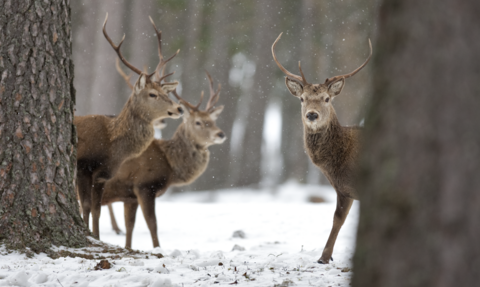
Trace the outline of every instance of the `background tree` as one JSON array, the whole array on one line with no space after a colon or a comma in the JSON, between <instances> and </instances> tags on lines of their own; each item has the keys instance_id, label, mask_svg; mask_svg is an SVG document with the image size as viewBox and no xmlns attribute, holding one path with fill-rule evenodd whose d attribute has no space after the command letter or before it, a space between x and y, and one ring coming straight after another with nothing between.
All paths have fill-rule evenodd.
<instances>
[{"instance_id":1,"label":"background tree","mask_svg":"<svg viewBox=\"0 0 480 287\"><path fill-rule=\"evenodd\" d=\"M75 90L73 86L73 74L70 9L68 4L63 0L37 1L22 1L0 0L0 23L0 215L0 239L10 248L30 248L34 251L47 251L52 244L73 247L83 246L87 243L85 226L79 214L74 188L74 182L76 166L76 155L75 150L76 136L73 124L73 113L75 97Z\"/></svg>"},{"instance_id":2,"label":"background tree","mask_svg":"<svg viewBox=\"0 0 480 287\"><path fill-rule=\"evenodd\" d=\"M358 185L361 200L360 219L354 263L355 271L353 286L476 286L480 280L480 246L477 241L480 236L480 178L478 174L480 167L480 83L480 38L475 36L480 34L480 1L467 1L442 0L438 1L382 1L380 7L377 46L374 61L373 94L368 113Z\"/></svg>"}]
</instances>

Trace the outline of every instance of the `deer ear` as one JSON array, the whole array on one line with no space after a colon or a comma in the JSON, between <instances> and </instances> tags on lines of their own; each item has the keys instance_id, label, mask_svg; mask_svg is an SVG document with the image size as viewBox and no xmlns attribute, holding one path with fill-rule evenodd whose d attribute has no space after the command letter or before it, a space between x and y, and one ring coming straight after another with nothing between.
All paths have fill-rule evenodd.
<instances>
[{"instance_id":1,"label":"deer ear","mask_svg":"<svg viewBox=\"0 0 480 287\"><path fill-rule=\"evenodd\" d=\"M150 81L149 77L146 74L142 73L139 78L135 84L134 90L135 88L135 94L139 94L141 90L143 90Z\"/></svg>"},{"instance_id":2,"label":"deer ear","mask_svg":"<svg viewBox=\"0 0 480 287\"><path fill-rule=\"evenodd\" d=\"M345 83L345 79L343 78L340 79L333 83L329 86L328 91L331 96L337 96L341 92L343 88Z\"/></svg>"},{"instance_id":3,"label":"deer ear","mask_svg":"<svg viewBox=\"0 0 480 287\"><path fill-rule=\"evenodd\" d=\"M170 82L161 84L162 89L168 94L169 93L175 90L177 87L179 83L176 81L174 82Z\"/></svg>"},{"instance_id":4,"label":"deer ear","mask_svg":"<svg viewBox=\"0 0 480 287\"><path fill-rule=\"evenodd\" d=\"M224 107L223 105L221 106L216 107L213 111L210 112L210 115L211 119L215 121L218 117L221 112L223 111Z\"/></svg>"},{"instance_id":5,"label":"deer ear","mask_svg":"<svg viewBox=\"0 0 480 287\"><path fill-rule=\"evenodd\" d=\"M285 82L288 89L291 94L297 97L300 97L303 92L303 86L299 83L296 81L292 80L287 77L285 77Z\"/></svg>"}]
</instances>

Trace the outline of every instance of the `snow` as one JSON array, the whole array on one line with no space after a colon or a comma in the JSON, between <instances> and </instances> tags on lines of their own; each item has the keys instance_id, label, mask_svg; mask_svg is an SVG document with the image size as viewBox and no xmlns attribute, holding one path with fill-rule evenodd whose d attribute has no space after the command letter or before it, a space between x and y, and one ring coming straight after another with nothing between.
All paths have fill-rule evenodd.
<instances>
[{"instance_id":1,"label":"snow","mask_svg":"<svg viewBox=\"0 0 480 287\"><path fill-rule=\"evenodd\" d=\"M59 247L54 249L82 254L89 249L91 253L105 256L112 265L112 269L94 270L100 260L66 257L51 259L45 254L37 254L30 258L16 252L9 252L0 246L0 286L80 286L84 287L105 286L228 286L236 281L238 286L348 286L352 275L351 267L358 216L358 202L355 203L338 237L333 255L334 261L326 265L315 263L320 256L331 229L336 196L331 187L287 183L276 190L235 189L174 194L167 194L157 199L156 206L159 236L162 248L153 249L150 235L141 211L138 212L133 238L133 249L142 250L146 253L126 253L112 258L98 247L82 250ZM104 207L100 223L102 240L112 245L124 246L126 236L115 234L111 228L108 210ZM125 231L121 203L115 203L114 208L119 226ZM310 195L322 196L327 202L317 204L306 202ZM159 258L153 255L161 253L165 257ZM237 250L231 251L237 244Z\"/></svg>"}]
</instances>

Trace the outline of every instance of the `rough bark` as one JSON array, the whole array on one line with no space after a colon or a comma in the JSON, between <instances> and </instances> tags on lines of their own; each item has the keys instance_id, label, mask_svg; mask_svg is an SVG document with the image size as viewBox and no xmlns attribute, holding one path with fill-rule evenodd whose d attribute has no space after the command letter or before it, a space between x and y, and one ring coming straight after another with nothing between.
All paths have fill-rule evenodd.
<instances>
[{"instance_id":1,"label":"rough bark","mask_svg":"<svg viewBox=\"0 0 480 287\"><path fill-rule=\"evenodd\" d=\"M24 1L2 0L0 15L0 205L0 239L10 248L18 249L28 247L35 251L45 251L53 245L77 247L86 245L86 228L79 214L74 188L74 181L76 170L76 136L73 124L73 113L75 98L75 90L73 86L73 73L70 13L68 1L61 0L39 1Z\"/></svg>"},{"instance_id":2,"label":"rough bark","mask_svg":"<svg viewBox=\"0 0 480 287\"><path fill-rule=\"evenodd\" d=\"M480 236L480 178L478 174L480 167L480 83L480 38L475 36L480 34L480 2L447 0L435 1L382 1L379 15L378 42L374 49L373 75L374 89L368 113L358 185L361 203L360 219L354 263L355 271L353 286L476 286L480 281L480 246L477 241Z\"/></svg>"}]
</instances>

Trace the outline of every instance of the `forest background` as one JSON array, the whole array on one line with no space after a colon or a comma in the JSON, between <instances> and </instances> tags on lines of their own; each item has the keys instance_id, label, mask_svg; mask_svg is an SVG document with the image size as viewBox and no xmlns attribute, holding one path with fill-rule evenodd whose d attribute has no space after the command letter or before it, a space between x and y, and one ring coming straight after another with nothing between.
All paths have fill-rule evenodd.
<instances>
[{"instance_id":1,"label":"forest background","mask_svg":"<svg viewBox=\"0 0 480 287\"><path fill-rule=\"evenodd\" d=\"M303 146L303 131L299 101L286 90L283 75L273 61L270 49L273 42L280 32L284 33L276 49L279 60L288 69L296 73L299 60L309 82L322 83L325 78L349 72L359 66L368 55L368 39L374 32L375 1L255 0L145 0L139 1L117 0L71 0L73 36L73 52L75 67L76 115L99 114L117 115L130 95L130 90L115 69L116 54L104 38L101 29L105 14L109 13L108 31L113 40L118 43L124 33L126 38L122 48L123 55L137 67L146 67L151 73L158 62L157 47L154 31L148 19L150 15L162 33L164 55L169 56L180 48L180 53L169 65L169 71L177 72L169 78L180 82L179 93L188 100L196 104L202 90L209 92L204 70L209 70L216 83L223 85L219 103L226 106L217 123L229 138L224 144L212 146L210 164L203 176L185 189L200 190L226 188L234 186L273 187L292 179L300 183L329 184L319 170L310 163ZM342 95L335 100L334 104L341 125L357 125L362 121L371 73L368 67L347 83ZM167 120L167 128L162 131L162 138L170 138L181 121Z\"/></svg>"}]
</instances>

